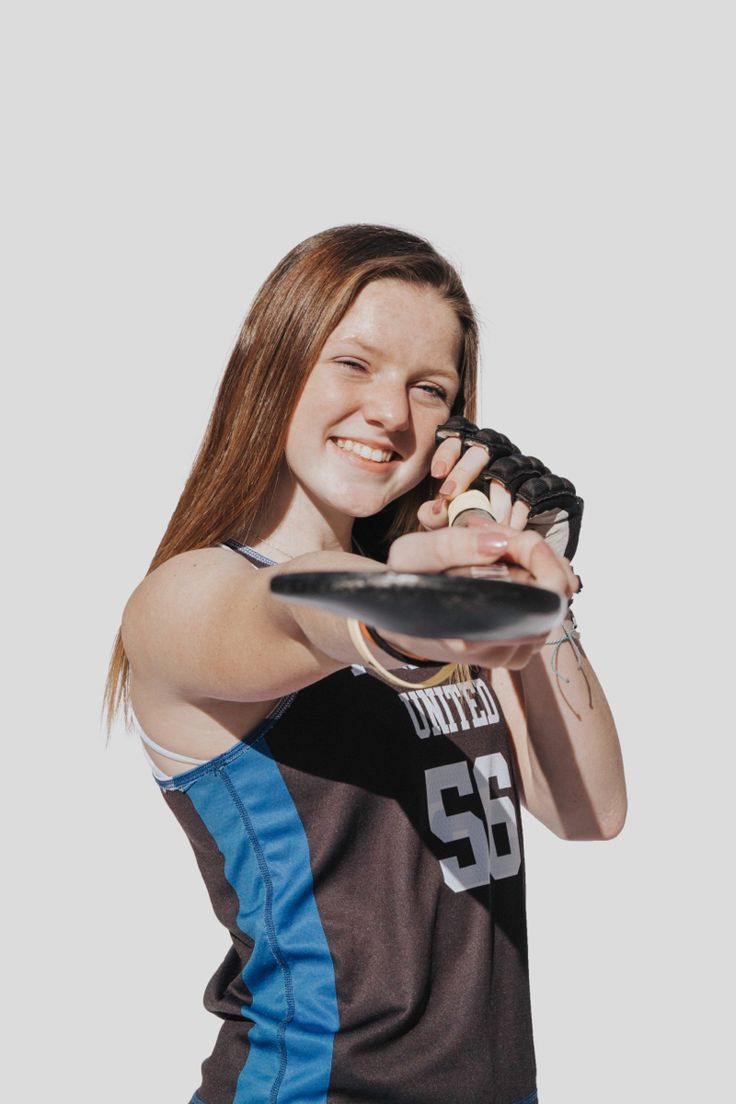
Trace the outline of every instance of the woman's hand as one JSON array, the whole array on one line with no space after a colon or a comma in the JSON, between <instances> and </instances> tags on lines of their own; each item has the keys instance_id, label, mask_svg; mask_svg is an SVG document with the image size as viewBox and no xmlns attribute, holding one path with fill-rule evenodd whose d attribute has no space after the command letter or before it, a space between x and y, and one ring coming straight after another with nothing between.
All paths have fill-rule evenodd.
<instances>
[{"instance_id":1,"label":"woman's hand","mask_svg":"<svg viewBox=\"0 0 736 1104\"><path fill-rule=\"evenodd\" d=\"M387 565L391 570L463 573L461 569L502 561L507 568L510 580L551 589L570 599L580 588L579 578L573 573L569 560L559 551L557 540L544 540L544 526L535 530L527 528L531 506L496 478L484 483L495 521L476 516L470 517L467 526L448 528L448 506L451 501L470 488L489 468L489 452L505 458L521 456L518 448L505 437L491 430L479 433L490 447L479 444L464 448L463 438L468 428L477 429L465 419L451 419L453 434L440 442L431 462L431 473L434 478L443 480L436 499L421 506L417 518L427 532L404 535L392 544ZM506 643L451 640L440 641L405 637L404 649L432 658L439 656L479 666L521 669L544 644L548 633Z\"/></svg>"},{"instance_id":2,"label":"woman's hand","mask_svg":"<svg viewBox=\"0 0 736 1104\"><path fill-rule=\"evenodd\" d=\"M419 522L429 531L448 524L448 503L470 487L481 488L489 498L491 514L499 522L520 529L533 529L560 555L571 562L578 544L584 504L570 480L554 474L537 457L524 455L508 438L492 429L480 429L462 416L454 416L437 429L437 448L431 463L431 474L442 481L437 499L423 504L418 513Z\"/></svg>"},{"instance_id":3,"label":"woman's hand","mask_svg":"<svg viewBox=\"0 0 736 1104\"><path fill-rule=\"evenodd\" d=\"M489 521L466 527L437 527L431 532L405 534L394 541L390 548L387 566L388 570L404 572L445 572L453 568L492 564L500 560L524 570L526 582L557 592L569 599L576 591L576 579L567 561L555 553L539 534ZM422 639L382 631L384 636L402 650L440 661L452 661L485 667L523 668L543 645L549 633L505 642Z\"/></svg>"},{"instance_id":4,"label":"woman's hand","mask_svg":"<svg viewBox=\"0 0 736 1104\"><path fill-rule=\"evenodd\" d=\"M430 471L433 478L443 480L435 500L423 503L418 512L418 519L426 530L440 529L448 526L448 509L450 501L471 487L489 465L489 454L487 449L480 445L471 446L461 456L462 442L459 437L450 437L441 442L432 459ZM530 508L528 504L518 499L514 501L510 492L494 479L487 488L491 504L491 512L498 523L520 530L525 528Z\"/></svg>"}]
</instances>

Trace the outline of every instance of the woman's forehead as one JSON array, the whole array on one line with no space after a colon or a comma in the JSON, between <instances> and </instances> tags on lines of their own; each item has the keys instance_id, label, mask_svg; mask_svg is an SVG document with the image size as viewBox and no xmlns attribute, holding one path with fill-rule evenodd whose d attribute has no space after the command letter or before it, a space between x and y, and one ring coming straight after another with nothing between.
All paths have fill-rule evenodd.
<instances>
[{"instance_id":1,"label":"woman's forehead","mask_svg":"<svg viewBox=\"0 0 736 1104\"><path fill-rule=\"evenodd\" d=\"M374 281L361 290L351 307L329 336L327 344L354 343L373 356L407 355L428 358L437 363L457 363L462 337L462 328L456 313L450 304L433 287L412 285L402 281L385 279Z\"/></svg>"}]
</instances>

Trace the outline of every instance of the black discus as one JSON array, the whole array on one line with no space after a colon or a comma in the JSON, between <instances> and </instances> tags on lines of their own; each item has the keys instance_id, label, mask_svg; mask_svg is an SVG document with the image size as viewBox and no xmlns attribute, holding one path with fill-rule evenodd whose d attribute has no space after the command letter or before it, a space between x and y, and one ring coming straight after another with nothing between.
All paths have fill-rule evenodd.
<instances>
[{"instance_id":1,"label":"black discus","mask_svg":"<svg viewBox=\"0 0 736 1104\"><path fill-rule=\"evenodd\" d=\"M370 572L326 572L286 573L273 576L270 585L273 594L288 601L324 608L340 616L357 618L365 623L397 633L426 638L456 638L470 640L511 640L545 633L561 622L568 603L558 593L535 586L509 581L477 579L431 573L420 574L388 571Z\"/></svg>"}]
</instances>

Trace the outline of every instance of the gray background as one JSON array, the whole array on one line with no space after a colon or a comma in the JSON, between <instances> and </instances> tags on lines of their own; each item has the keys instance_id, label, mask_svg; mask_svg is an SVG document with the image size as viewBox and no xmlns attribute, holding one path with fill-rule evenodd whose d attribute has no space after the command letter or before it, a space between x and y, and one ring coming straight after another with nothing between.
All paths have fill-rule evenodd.
<instances>
[{"instance_id":1,"label":"gray background","mask_svg":"<svg viewBox=\"0 0 736 1104\"><path fill-rule=\"evenodd\" d=\"M145 572L187 476L236 332L259 284L285 251L314 231L349 221L387 222L426 235L458 265L483 325L483 419L574 480L587 505L576 567L586 584L576 606L585 645L618 720L632 805L624 835L609 843L565 844L526 818L532 978L542 1104L727 1098L730 1074L731 880L733 723L728 690L733 536L727 440L732 418L734 261L733 24L727 3L207 3L80 3L11 5L2 48L5 173L3 183L4 408L6 764L3 1000L7 1002L4 1095L33 1102L60 1092L79 1102L186 1101L218 1027L200 1006L203 987L226 949L184 836L161 800L134 739L118 729L107 751L98 715L109 652L125 600Z\"/></svg>"}]
</instances>

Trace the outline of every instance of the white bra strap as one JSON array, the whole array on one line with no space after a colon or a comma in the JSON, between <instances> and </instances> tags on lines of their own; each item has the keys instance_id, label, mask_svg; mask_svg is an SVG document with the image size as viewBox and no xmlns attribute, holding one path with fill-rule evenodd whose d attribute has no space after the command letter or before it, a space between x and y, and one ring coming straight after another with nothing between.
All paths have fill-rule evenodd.
<instances>
[{"instance_id":1,"label":"white bra strap","mask_svg":"<svg viewBox=\"0 0 736 1104\"><path fill-rule=\"evenodd\" d=\"M170 751L156 743L144 731L138 724L138 733L145 744L167 758L179 762L195 765L201 765L208 761L194 758Z\"/></svg>"},{"instance_id":2,"label":"white bra strap","mask_svg":"<svg viewBox=\"0 0 736 1104\"><path fill-rule=\"evenodd\" d=\"M151 757L142 741L140 745L141 751L147 762L155 778L161 781L171 781L174 776L167 774L158 767Z\"/></svg>"}]
</instances>

